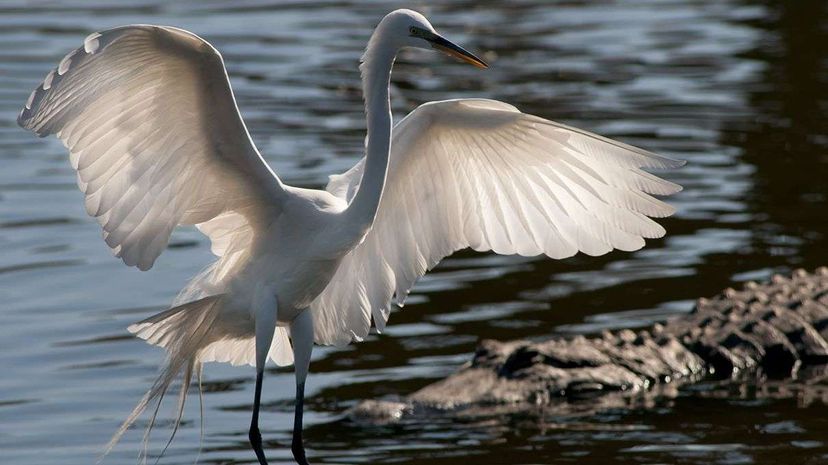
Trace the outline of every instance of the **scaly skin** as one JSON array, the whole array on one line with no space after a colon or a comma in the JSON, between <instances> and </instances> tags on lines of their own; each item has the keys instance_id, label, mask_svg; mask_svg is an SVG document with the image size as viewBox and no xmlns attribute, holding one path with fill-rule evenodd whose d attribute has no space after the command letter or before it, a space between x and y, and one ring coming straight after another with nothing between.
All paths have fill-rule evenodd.
<instances>
[{"instance_id":1,"label":"scaly skin","mask_svg":"<svg viewBox=\"0 0 828 465\"><path fill-rule=\"evenodd\" d=\"M798 391L809 390L809 396L828 400L828 268L822 267L812 274L798 269L789 278L777 274L767 283L748 282L741 290L727 289L711 299L700 298L692 312L644 330L606 332L597 337L555 337L539 343L524 341L501 342L486 340L481 342L470 364L446 379L427 386L398 402L365 401L351 410L350 417L358 421L389 422L408 416L440 411L471 415L495 412L528 410L543 405L561 412L594 412L609 407L647 405L660 396L675 396L679 387L704 380L731 383L748 379L758 387L758 395L777 395L777 388L764 391L763 387L784 385L786 390Z\"/></svg>"}]
</instances>

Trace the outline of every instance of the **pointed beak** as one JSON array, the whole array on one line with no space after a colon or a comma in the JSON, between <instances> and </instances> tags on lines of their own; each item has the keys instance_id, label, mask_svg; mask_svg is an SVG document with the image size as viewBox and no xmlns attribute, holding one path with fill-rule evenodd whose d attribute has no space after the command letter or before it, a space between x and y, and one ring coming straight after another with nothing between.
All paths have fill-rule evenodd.
<instances>
[{"instance_id":1,"label":"pointed beak","mask_svg":"<svg viewBox=\"0 0 828 465\"><path fill-rule=\"evenodd\" d=\"M485 69L489 67L484 61L465 49L453 43L439 35L431 33L427 36L423 37L426 41L430 42L433 48L467 63L471 64L478 68Z\"/></svg>"}]
</instances>

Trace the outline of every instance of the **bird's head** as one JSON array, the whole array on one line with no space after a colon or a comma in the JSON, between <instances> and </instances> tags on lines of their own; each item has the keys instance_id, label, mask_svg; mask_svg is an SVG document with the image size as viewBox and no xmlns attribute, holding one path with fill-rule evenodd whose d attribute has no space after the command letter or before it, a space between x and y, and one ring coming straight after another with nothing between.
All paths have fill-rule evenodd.
<instances>
[{"instance_id":1,"label":"bird's head","mask_svg":"<svg viewBox=\"0 0 828 465\"><path fill-rule=\"evenodd\" d=\"M473 65L479 68L487 68L488 66L485 62L470 52L446 39L440 35L423 15L415 11L404 9L398 9L385 16L379 25L387 31L390 36L398 40L400 47L411 47L425 49L434 49Z\"/></svg>"}]
</instances>

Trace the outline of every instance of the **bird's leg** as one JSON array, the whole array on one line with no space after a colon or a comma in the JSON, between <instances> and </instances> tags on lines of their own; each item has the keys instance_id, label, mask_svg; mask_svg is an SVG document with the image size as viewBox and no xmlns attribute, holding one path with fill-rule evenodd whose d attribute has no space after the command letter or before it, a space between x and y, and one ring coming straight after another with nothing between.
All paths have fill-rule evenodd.
<instances>
[{"instance_id":1,"label":"bird's leg","mask_svg":"<svg viewBox=\"0 0 828 465\"><path fill-rule=\"evenodd\" d=\"M255 330L256 368L257 372L255 388L253 411L249 433L249 439L260 465L268 465L262 446L262 441L258 423L260 407L262 383L265 365L274 334L276 321L276 296L267 296L265 292L257 296L257 310L255 316Z\"/></svg>"},{"instance_id":2,"label":"bird's leg","mask_svg":"<svg viewBox=\"0 0 828 465\"><path fill-rule=\"evenodd\" d=\"M298 465L309 465L305 452L302 435L303 423L303 409L304 387L304 383L299 383L296 388L296 395L295 412L291 450Z\"/></svg>"},{"instance_id":3,"label":"bird's leg","mask_svg":"<svg viewBox=\"0 0 828 465\"><path fill-rule=\"evenodd\" d=\"M267 465L267 461L262 446L262 440L258 425L258 420L260 405L261 390L263 375L263 370L257 368L257 373L253 411L249 433L249 440L260 464L261 465Z\"/></svg>"},{"instance_id":4,"label":"bird's leg","mask_svg":"<svg viewBox=\"0 0 828 465\"><path fill-rule=\"evenodd\" d=\"M313 347L314 335L312 315L309 310L303 310L290 325L290 333L293 346L296 382L296 393L295 412L292 445L291 450L298 465L309 465L306 456L302 437L303 419L304 388Z\"/></svg>"}]
</instances>

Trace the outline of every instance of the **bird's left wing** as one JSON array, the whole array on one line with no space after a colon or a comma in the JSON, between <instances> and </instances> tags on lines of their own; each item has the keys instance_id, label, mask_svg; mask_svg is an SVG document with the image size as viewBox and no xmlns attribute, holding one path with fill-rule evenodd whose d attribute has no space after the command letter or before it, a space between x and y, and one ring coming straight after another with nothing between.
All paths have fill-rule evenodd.
<instances>
[{"instance_id":1,"label":"bird's left wing","mask_svg":"<svg viewBox=\"0 0 828 465\"><path fill-rule=\"evenodd\" d=\"M179 224L202 224L202 228L214 241L213 249L220 255L239 236L227 233L251 229L260 220L277 211L285 194L281 183L258 153L238 111L221 55L206 41L187 31L165 26L131 25L91 34L81 47L68 54L31 95L17 123L41 136L56 134L70 151L70 160L77 173L78 185L85 195L86 211L101 223L107 245L128 265L148 270L167 245L171 232Z\"/></svg>"},{"instance_id":2,"label":"bird's left wing","mask_svg":"<svg viewBox=\"0 0 828 465\"><path fill-rule=\"evenodd\" d=\"M666 230L649 218L672 215L673 208L648 194L668 195L679 191L681 187L641 170L675 168L684 163L589 133L519 112L515 107L498 101L473 99L435 102L420 106L394 128L386 184L373 227L363 242L345 257L330 284L313 304L317 343L341 344L366 337L372 320L379 331L385 327L392 295L401 303L417 279L443 258L463 248L529 256L544 254L554 258L565 258L580 251L597 256L615 249L634 251L644 246L644 238L660 238ZM349 202L359 187L365 159L343 175L332 176L326 189Z\"/></svg>"}]
</instances>

